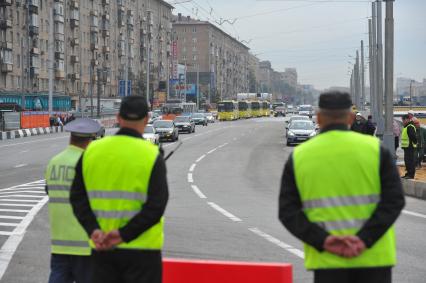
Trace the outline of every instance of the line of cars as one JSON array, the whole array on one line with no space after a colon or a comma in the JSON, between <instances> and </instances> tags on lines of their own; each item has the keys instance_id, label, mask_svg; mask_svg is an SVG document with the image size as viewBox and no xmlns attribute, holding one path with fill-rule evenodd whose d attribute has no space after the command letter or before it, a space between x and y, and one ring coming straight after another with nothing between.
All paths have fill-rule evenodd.
<instances>
[{"instance_id":1,"label":"line of cars","mask_svg":"<svg viewBox=\"0 0 426 283\"><path fill-rule=\"evenodd\" d=\"M287 146L289 146L302 143L317 135L318 130L318 126L311 120L309 116L294 115L286 123L286 134L285 132L286 142Z\"/></svg>"},{"instance_id":2,"label":"line of cars","mask_svg":"<svg viewBox=\"0 0 426 283\"><path fill-rule=\"evenodd\" d=\"M148 140L155 144L158 144L162 141L171 141L173 142L179 140L179 133L186 133L190 134L196 132L196 125L206 126L210 123L214 123L215 119L212 113L194 113L190 115L186 115L178 116L173 120L163 120L163 117L159 113L154 112L150 113L150 118L148 124L145 129L143 137Z\"/></svg>"}]
</instances>

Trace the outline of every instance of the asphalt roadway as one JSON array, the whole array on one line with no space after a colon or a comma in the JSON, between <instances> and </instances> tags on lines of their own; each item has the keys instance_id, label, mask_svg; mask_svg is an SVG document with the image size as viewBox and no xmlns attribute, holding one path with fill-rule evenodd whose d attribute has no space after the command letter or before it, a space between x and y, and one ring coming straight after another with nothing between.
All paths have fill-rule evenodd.
<instances>
[{"instance_id":1,"label":"asphalt roadway","mask_svg":"<svg viewBox=\"0 0 426 283\"><path fill-rule=\"evenodd\" d=\"M303 248L300 242L288 233L278 221L277 202L280 180L284 163L293 148L284 146L284 118L262 118L211 124L207 127L197 126L195 134L181 134L182 147L167 161L170 198L166 214L166 237L164 251L165 257L239 261L292 263L294 270L294 282L312 282L312 274L303 268ZM47 282L50 256L48 215L43 187L43 173L48 160L67 146L68 134L55 134L0 142L0 282L22 283L31 282ZM426 249L426 202L407 197L407 205L396 225L398 244L398 264L394 271L394 282L424 282L426 277L426 260L424 256ZM164 144L166 152L173 150L177 143ZM108 133L116 131L112 128Z\"/></svg>"}]
</instances>

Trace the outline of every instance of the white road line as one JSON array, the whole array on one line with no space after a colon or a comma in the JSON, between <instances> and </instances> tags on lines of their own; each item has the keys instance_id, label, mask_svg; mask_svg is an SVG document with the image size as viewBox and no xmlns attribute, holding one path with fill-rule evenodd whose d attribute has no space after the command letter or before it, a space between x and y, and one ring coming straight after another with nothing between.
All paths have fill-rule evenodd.
<instances>
[{"instance_id":1,"label":"white road line","mask_svg":"<svg viewBox=\"0 0 426 283\"><path fill-rule=\"evenodd\" d=\"M0 231L0 235L5 236L10 236L16 234L13 232ZM2 259L1 250L0 252L0 260ZM2 267L0 264L0 269L1 271Z\"/></svg>"},{"instance_id":2,"label":"white road line","mask_svg":"<svg viewBox=\"0 0 426 283\"><path fill-rule=\"evenodd\" d=\"M1 191L0 189L0 196L5 196L11 194L20 194L24 192L38 195L36 194L42 194L44 197L45 193L46 192L39 190L41 191L25 190L13 190Z\"/></svg>"},{"instance_id":3,"label":"white road line","mask_svg":"<svg viewBox=\"0 0 426 283\"><path fill-rule=\"evenodd\" d=\"M4 215L0 215L0 219L10 219L21 220L25 218L26 217L20 216L12 216Z\"/></svg>"},{"instance_id":4,"label":"white road line","mask_svg":"<svg viewBox=\"0 0 426 283\"><path fill-rule=\"evenodd\" d=\"M410 211L406 210L403 210L402 213L408 215L414 216L426 219L426 215Z\"/></svg>"},{"instance_id":5,"label":"white road line","mask_svg":"<svg viewBox=\"0 0 426 283\"><path fill-rule=\"evenodd\" d=\"M292 245L287 244L272 236L264 232L257 228L249 228L248 230L261 237L272 243L289 252L303 259L304 257L304 252L291 246Z\"/></svg>"},{"instance_id":6,"label":"white road line","mask_svg":"<svg viewBox=\"0 0 426 283\"><path fill-rule=\"evenodd\" d=\"M163 148L166 148L171 146L177 143L175 142L168 144L163 146Z\"/></svg>"},{"instance_id":7,"label":"white road line","mask_svg":"<svg viewBox=\"0 0 426 283\"><path fill-rule=\"evenodd\" d=\"M197 194L199 198L204 199L208 198L201 192L201 191L197 186L193 185L191 185L191 187L196 194Z\"/></svg>"},{"instance_id":8,"label":"white road line","mask_svg":"<svg viewBox=\"0 0 426 283\"><path fill-rule=\"evenodd\" d=\"M187 178L189 183L193 183L194 179L193 181L193 177L192 173L188 173Z\"/></svg>"},{"instance_id":9,"label":"white road line","mask_svg":"<svg viewBox=\"0 0 426 283\"><path fill-rule=\"evenodd\" d=\"M3 245L0 250L0 262L3 264L0 264L0 281L4 275L11 260L16 250L23 238L27 228L34 218L35 216L48 200L48 198L46 195L37 205L33 207L20 224L16 227L14 231L6 241Z\"/></svg>"},{"instance_id":10,"label":"white road line","mask_svg":"<svg viewBox=\"0 0 426 283\"><path fill-rule=\"evenodd\" d=\"M199 162L206 157L205 153L204 155L200 156L196 161L197 164Z\"/></svg>"},{"instance_id":11,"label":"white road line","mask_svg":"<svg viewBox=\"0 0 426 283\"><path fill-rule=\"evenodd\" d=\"M242 222L242 220L229 212L218 205L212 202L208 202L208 203L211 207L219 212L228 218L235 222Z\"/></svg>"},{"instance_id":12,"label":"white road line","mask_svg":"<svg viewBox=\"0 0 426 283\"><path fill-rule=\"evenodd\" d=\"M0 206L5 206L20 207L32 207L35 205L27 204L23 204L7 203L1 203L0 201Z\"/></svg>"},{"instance_id":13,"label":"white road line","mask_svg":"<svg viewBox=\"0 0 426 283\"><path fill-rule=\"evenodd\" d=\"M2 195L0 195L0 199L4 197L16 197L33 198L37 198L38 200L42 199L45 195L46 194L42 195L21 195L16 193L21 193L22 192L15 192L15 193L11 192L10 193Z\"/></svg>"},{"instance_id":14,"label":"white road line","mask_svg":"<svg viewBox=\"0 0 426 283\"><path fill-rule=\"evenodd\" d=\"M14 227L18 226L19 223L6 223L0 222L0 226L5 226Z\"/></svg>"},{"instance_id":15,"label":"white road line","mask_svg":"<svg viewBox=\"0 0 426 283\"><path fill-rule=\"evenodd\" d=\"M18 152L21 154L29 152L29 150L24 150L22 151Z\"/></svg>"},{"instance_id":16,"label":"white road line","mask_svg":"<svg viewBox=\"0 0 426 283\"><path fill-rule=\"evenodd\" d=\"M192 164L189 170L189 172L193 172L194 171L197 164L195 163L193 164Z\"/></svg>"},{"instance_id":17,"label":"white road line","mask_svg":"<svg viewBox=\"0 0 426 283\"><path fill-rule=\"evenodd\" d=\"M218 149L216 148L213 149L207 152L207 154L210 154L216 151Z\"/></svg>"},{"instance_id":18,"label":"white road line","mask_svg":"<svg viewBox=\"0 0 426 283\"><path fill-rule=\"evenodd\" d=\"M0 198L0 204L2 201L11 202L29 202L36 203L39 201L35 200L27 200L23 199L25 200L17 199L6 199Z\"/></svg>"},{"instance_id":19,"label":"white road line","mask_svg":"<svg viewBox=\"0 0 426 283\"><path fill-rule=\"evenodd\" d=\"M29 164L17 164L19 165L15 165L14 168L19 168L27 166Z\"/></svg>"},{"instance_id":20,"label":"white road line","mask_svg":"<svg viewBox=\"0 0 426 283\"><path fill-rule=\"evenodd\" d=\"M225 146L229 144L230 143L225 143L217 147L220 148L225 147Z\"/></svg>"},{"instance_id":21,"label":"white road line","mask_svg":"<svg viewBox=\"0 0 426 283\"><path fill-rule=\"evenodd\" d=\"M16 146L21 145L35 143L47 141L61 139L69 138L68 134L67 136L58 137L56 138L40 139L33 141L24 142L20 143L15 143L4 145L0 145L0 148Z\"/></svg>"},{"instance_id":22,"label":"white road line","mask_svg":"<svg viewBox=\"0 0 426 283\"><path fill-rule=\"evenodd\" d=\"M18 212L22 213L20 212L25 213L30 211L30 210L14 209L0 209L0 212Z\"/></svg>"}]
</instances>

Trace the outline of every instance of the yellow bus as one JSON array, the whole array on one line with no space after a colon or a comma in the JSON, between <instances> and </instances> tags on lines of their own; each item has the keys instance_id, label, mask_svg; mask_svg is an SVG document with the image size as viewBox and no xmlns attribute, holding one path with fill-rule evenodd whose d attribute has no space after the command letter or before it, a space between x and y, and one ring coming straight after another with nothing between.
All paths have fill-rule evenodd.
<instances>
[{"instance_id":1,"label":"yellow bus","mask_svg":"<svg viewBox=\"0 0 426 283\"><path fill-rule=\"evenodd\" d=\"M270 103L267 101L263 101L262 103L261 101L262 107L262 113L263 115L261 116L269 117L270 115Z\"/></svg>"},{"instance_id":2,"label":"yellow bus","mask_svg":"<svg viewBox=\"0 0 426 283\"><path fill-rule=\"evenodd\" d=\"M218 108L218 117L219 121L226 121L237 120L239 117L238 103L234 101L222 101L217 104Z\"/></svg>"},{"instance_id":3,"label":"yellow bus","mask_svg":"<svg viewBox=\"0 0 426 283\"><path fill-rule=\"evenodd\" d=\"M249 102L245 101L239 101L238 104L239 114L239 118L251 118L251 104Z\"/></svg>"},{"instance_id":4,"label":"yellow bus","mask_svg":"<svg viewBox=\"0 0 426 283\"><path fill-rule=\"evenodd\" d=\"M251 107L252 111L252 117L262 117L262 113L261 104L259 101L252 101L251 103L252 109Z\"/></svg>"}]
</instances>

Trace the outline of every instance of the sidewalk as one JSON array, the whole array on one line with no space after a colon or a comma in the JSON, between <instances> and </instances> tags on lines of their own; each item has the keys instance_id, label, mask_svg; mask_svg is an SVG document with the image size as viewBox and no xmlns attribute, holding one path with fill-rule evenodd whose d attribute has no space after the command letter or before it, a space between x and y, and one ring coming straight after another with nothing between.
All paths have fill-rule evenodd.
<instances>
[{"instance_id":1,"label":"sidewalk","mask_svg":"<svg viewBox=\"0 0 426 283\"><path fill-rule=\"evenodd\" d=\"M0 132L0 140L7 140L20 138L39 135L43 135L47 134L63 132L63 126L56 126L52 127L43 127L27 129L22 129L3 132Z\"/></svg>"},{"instance_id":2,"label":"sidewalk","mask_svg":"<svg viewBox=\"0 0 426 283\"><path fill-rule=\"evenodd\" d=\"M426 200L426 163L423 163L423 165L420 169L416 168L415 180L402 179L401 178L405 194L409 196L421 199ZM406 170L405 169L403 158L403 151L399 149L397 153L398 157L397 163L400 173L401 177L405 175Z\"/></svg>"}]
</instances>

